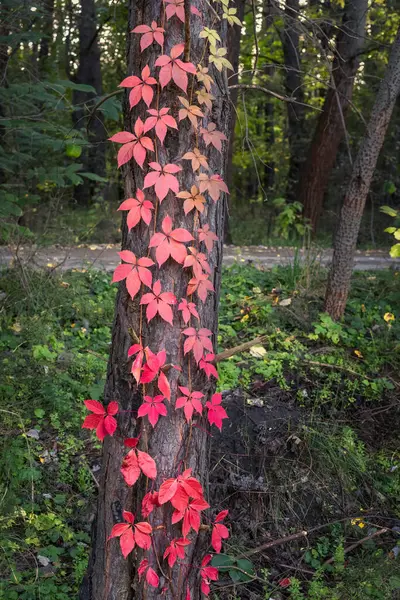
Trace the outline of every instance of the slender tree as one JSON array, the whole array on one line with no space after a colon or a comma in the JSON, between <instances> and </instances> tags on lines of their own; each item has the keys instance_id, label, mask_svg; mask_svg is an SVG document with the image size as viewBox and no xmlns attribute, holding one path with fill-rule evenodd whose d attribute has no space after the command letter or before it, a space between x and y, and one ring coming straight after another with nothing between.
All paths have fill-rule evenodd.
<instances>
[{"instance_id":1,"label":"slender tree","mask_svg":"<svg viewBox=\"0 0 400 600\"><path fill-rule=\"evenodd\" d=\"M39 72L43 74L48 66L48 62L52 42L55 1L53 0L43 0L41 5L42 17L42 25L41 29L43 34L40 44L40 47L38 55L39 63Z\"/></svg>"},{"instance_id":2,"label":"slender tree","mask_svg":"<svg viewBox=\"0 0 400 600\"><path fill-rule=\"evenodd\" d=\"M209 62L210 52L217 51L217 46L209 42L207 30L218 30L218 49L226 45L228 19L222 19L222 5L215 9L200 0L165 3L161 0L129 0L129 27L128 48L128 77L122 84L132 89L125 107L125 132L112 136L114 141L126 142L119 152L119 163L123 165L127 203L120 207L124 211L130 207L128 218L123 220L122 259L131 263L120 265L113 278L119 281L131 271L118 293L111 351L104 396L110 414L115 400L119 407L117 433L104 440L102 473L91 559L80 597L85 600L172 599L200 599L200 585L208 587L207 571L201 570L201 562L208 543L209 525L195 526L202 505L192 509L194 529L188 536L180 523L171 524L173 508L161 490L173 492L169 478L185 477L185 469L190 469L206 495L207 481L208 437L206 420L197 413L197 426L190 420L190 405L182 411L185 391L198 389L203 402L211 397L214 387L212 353L208 352L199 363L200 355L215 342L224 226L224 190L225 160L220 141L226 146L230 114L230 103L222 52ZM125 561L116 539L109 540L110 533L119 535L115 525L130 516L122 511L136 513L138 522L148 515L147 527L152 528L151 547L143 539ZM136 455L123 459L128 450L135 454L137 441L143 468L154 479L139 478L134 487L127 485ZM190 544L183 543L184 561L173 566L162 557L174 540L188 537ZM200 501L198 484L188 481L185 493L181 483L175 485L185 506L193 494ZM206 97L208 88L212 95L212 107L200 102ZM141 271L133 266L135 257L141 258ZM150 407L149 397L154 397L159 410ZM145 283L140 291L139 273ZM189 252L183 245L191 239ZM147 89L137 78L146 79ZM203 166L199 175L198 158ZM149 549L143 556L142 545ZM210 171L203 164L206 157ZM143 189L147 204L143 204ZM130 448L123 445L129 439Z\"/></svg>"},{"instance_id":3,"label":"slender tree","mask_svg":"<svg viewBox=\"0 0 400 600\"><path fill-rule=\"evenodd\" d=\"M396 101L400 91L400 30L399 28L391 53L387 69L384 78L381 83L368 125L353 167L352 176L344 199L334 246L333 260L326 295L326 310L334 319L338 319L344 314L349 290L355 249L361 221L367 196L378 158Z\"/></svg>"},{"instance_id":4,"label":"slender tree","mask_svg":"<svg viewBox=\"0 0 400 600\"><path fill-rule=\"evenodd\" d=\"M229 28L228 37L228 58L233 67L233 73L229 79L229 85L237 85L239 81L239 64L240 52L241 30L239 27ZM229 128L230 132L229 141L227 165L227 184L231 189L233 178L233 161L236 120L236 109L239 91L236 87L230 90L231 110L231 123ZM227 216L225 220L225 227L224 240L228 243L232 242L229 226L229 200L227 203ZM237 14L240 21L243 21L245 8L246 0L236 0Z\"/></svg>"},{"instance_id":5,"label":"slender tree","mask_svg":"<svg viewBox=\"0 0 400 600\"><path fill-rule=\"evenodd\" d=\"M302 171L298 189L297 198L304 205L304 215L309 221L314 232L316 231L330 175L334 165L339 146L345 132L345 116L351 100L355 77L359 64L359 55L364 43L366 18L368 9L368 0L345 0L344 12L341 26L337 35L335 57L333 62L330 86L326 96L323 108Z\"/></svg>"},{"instance_id":6,"label":"slender tree","mask_svg":"<svg viewBox=\"0 0 400 600\"><path fill-rule=\"evenodd\" d=\"M76 107L73 117L76 127L85 129L87 122L86 118L93 108L93 103L96 97L102 94L101 53L98 38L100 29L97 18L95 0L81 0L80 4L81 10L78 21L79 39L79 60L78 69L74 79L75 83L92 86L96 92L90 92L82 90L75 90L73 96L73 102ZM97 112L95 118L91 119L88 134L89 147L84 150L80 158L85 170L100 176L105 177L105 146L104 142L105 132L102 114ZM84 183L75 188L75 198L79 204L86 206L90 203L93 192L93 182L85 178Z\"/></svg>"},{"instance_id":7,"label":"slender tree","mask_svg":"<svg viewBox=\"0 0 400 600\"><path fill-rule=\"evenodd\" d=\"M303 160L303 151L305 140L305 108L302 104L304 100L303 80L301 68L299 45L300 31L299 19L300 15L300 0L287 0L285 5L284 18L284 29L282 39L285 67L285 89L288 96L297 98L298 104L287 102L288 120L288 136L290 155L286 196L289 201L296 200L296 190L299 182L300 170Z\"/></svg>"}]
</instances>

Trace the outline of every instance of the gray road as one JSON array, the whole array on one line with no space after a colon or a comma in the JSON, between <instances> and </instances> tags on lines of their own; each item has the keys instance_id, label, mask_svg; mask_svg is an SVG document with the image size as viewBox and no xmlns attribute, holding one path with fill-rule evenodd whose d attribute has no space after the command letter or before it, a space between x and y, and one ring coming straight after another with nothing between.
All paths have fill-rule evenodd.
<instances>
[{"instance_id":1,"label":"gray road","mask_svg":"<svg viewBox=\"0 0 400 600\"><path fill-rule=\"evenodd\" d=\"M58 268L62 270L95 268L112 271L120 261L117 252L120 248L116 245L110 245L95 244L86 246L66 248L54 246L46 248L21 247L17 250L9 247L0 247L0 266L10 266L19 261L24 264L28 264L34 267L49 268ZM270 268L276 265L292 264L296 258L314 264L328 265L331 260L332 251L312 249L308 252L301 251L297 253L294 249L283 247L248 246L244 247L224 246L224 264L230 265L236 262L243 263L250 262ZM388 268L400 269L400 259L391 259L387 251L375 251L357 251L355 259L355 270L372 270Z\"/></svg>"}]
</instances>

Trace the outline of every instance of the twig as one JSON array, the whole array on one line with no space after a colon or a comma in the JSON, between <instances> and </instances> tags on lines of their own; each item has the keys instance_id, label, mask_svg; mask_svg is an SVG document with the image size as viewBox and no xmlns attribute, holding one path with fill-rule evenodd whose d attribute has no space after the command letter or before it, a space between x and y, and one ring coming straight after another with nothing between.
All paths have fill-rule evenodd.
<instances>
[{"instance_id":1,"label":"twig","mask_svg":"<svg viewBox=\"0 0 400 600\"><path fill-rule=\"evenodd\" d=\"M373 539L391 530L387 528L383 528L361 539L345 548L344 549L344 554L347 554L352 551L356 548L364 543ZM332 564L335 560L334 557L331 557L323 563L324 567L326 565Z\"/></svg>"},{"instance_id":2,"label":"twig","mask_svg":"<svg viewBox=\"0 0 400 600\"><path fill-rule=\"evenodd\" d=\"M184 54L184 58L185 62L189 62L190 58L191 33L190 28L190 17L191 13L190 6L190 0L184 0L184 8L185 22L184 26L185 30L185 39Z\"/></svg>"},{"instance_id":3,"label":"twig","mask_svg":"<svg viewBox=\"0 0 400 600\"><path fill-rule=\"evenodd\" d=\"M280 567L288 569L297 571L310 575L315 575L315 571L294 565L290 565L279 563L279 565Z\"/></svg>"},{"instance_id":4,"label":"twig","mask_svg":"<svg viewBox=\"0 0 400 600\"><path fill-rule=\"evenodd\" d=\"M304 530L295 534L281 538L268 542L249 551L240 556L248 557L263 551L270 548L290 542L295 540L304 538L308 536L308 532Z\"/></svg>"},{"instance_id":5,"label":"twig","mask_svg":"<svg viewBox=\"0 0 400 600\"><path fill-rule=\"evenodd\" d=\"M215 362L219 362L239 353L244 352L250 349L253 345L262 343L268 339L268 335L263 335L235 347L225 350L217 355L215 358Z\"/></svg>"},{"instance_id":6,"label":"twig","mask_svg":"<svg viewBox=\"0 0 400 600\"><path fill-rule=\"evenodd\" d=\"M102 98L94 107L89 117L86 128L87 132L89 131L91 123L93 119L95 114L100 106L105 102L112 97L117 95L121 93L123 93L124 89L118 89Z\"/></svg>"},{"instance_id":7,"label":"twig","mask_svg":"<svg viewBox=\"0 0 400 600\"><path fill-rule=\"evenodd\" d=\"M283 96L264 87L256 84L234 84L229 86L228 85L228 89L238 89L262 91L262 92L280 100L285 102L298 104L310 108L319 112L323 112L323 110L319 108L306 103L299 102L294 98L286 96Z\"/></svg>"},{"instance_id":8,"label":"twig","mask_svg":"<svg viewBox=\"0 0 400 600\"><path fill-rule=\"evenodd\" d=\"M360 373L351 369L336 364L324 363L316 361L305 360L301 360L302 363L311 365L312 366L316 366L333 369L341 370L366 379L373 381L373 378L370 377L362 373Z\"/></svg>"},{"instance_id":9,"label":"twig","mask_svg":"<svg viewBox=\"0 0 400 600\"><path fill-rule=\"evenodd\" d=\"M218 14L211 4L210 4L209 0L204 0L205 2L208 6L212 12L215 18L219 21L221 20Z\"/></svg>"}]
</instances>

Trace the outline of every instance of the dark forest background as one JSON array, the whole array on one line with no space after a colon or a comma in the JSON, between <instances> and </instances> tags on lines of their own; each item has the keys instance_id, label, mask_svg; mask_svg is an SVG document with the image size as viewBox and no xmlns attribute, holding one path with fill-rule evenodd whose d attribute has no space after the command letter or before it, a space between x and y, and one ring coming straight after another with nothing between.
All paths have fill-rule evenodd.
<instances>
[{"instance_id":1,"label":"dark forest background","mask_svg":"<svg viewBox=\"0 0 400 600\"><path fill-rule=\"evenodd\" d=\"M228 177L231 189L229 230L225 241L235 244L295 244L312 235L319 244L330 246L346 184L386 65L399 22L399 3L395 0L319 1L237 0L237 15L244 23L243 29L231 28L229 51L234 72L228 71L236 124L232 135ZM32 241L44 244L54 243L119 242L119 218L114 209L122 194L121 178L115 167L115 148L105 140L121 127L121 94L117 86L126 74L125 59L127 11L125 3L96 0L4 0L1 7L0 64L0 236L2 243ZM379 211L381 205L399 206L400 173L399 169L400 111L397 103L369 195L359 237L361 247L373 247L390 243L384 228L392 222Z\"/></svg>"}]
</instances>

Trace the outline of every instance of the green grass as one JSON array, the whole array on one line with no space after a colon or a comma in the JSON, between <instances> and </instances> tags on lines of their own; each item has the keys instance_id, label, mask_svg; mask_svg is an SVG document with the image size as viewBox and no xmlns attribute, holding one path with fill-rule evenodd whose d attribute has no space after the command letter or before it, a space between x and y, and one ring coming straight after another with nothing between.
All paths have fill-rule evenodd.
<instances>
[{"instance_id":1,"label":"green grass","mask_svg":"<svg viewBox=\"0 0 400 600\"><path fill-rule=\"evenodd\" d=\"M88 433L80 430L84 412L82 400L89 397L101 399L111 334L116 288L110 285L110 276L99 272L69 272L61 276L44 273L9 271L0 275L0 391L1 431L0 454L0 570L5 576L0 589L0 598L7 600L64 600L75 597L86 566L96 493L94 466L98 464L100 447ZM220 313L219 352L263 335L268 337L249 352L234 356L220 364L220 390L241 386L248 394L263 394L264 386L271 383L290 394L296 403L313 417L302 433L311 451L318 457L321 476L330 479L339 469L350 492L365 476L385 500L386 509L399 516L400 478L399 455L389 434L385 443L365 444L359 440L355 422L334 428L329 426L329 420L360 406L380 407L398 398L400 319L400 277L392 272L355 274L349 306L343 323L335 324L321 311L325 278L325 271L301 269L298 265L266 271L236 265L224 271ZM363 576L367 587L377 576L371 548L369 556L371 573ZM348 572L333 584L349 587ZM394 312L395 320L386 322L383 316Z\"/></svg>"}]
</instances>

